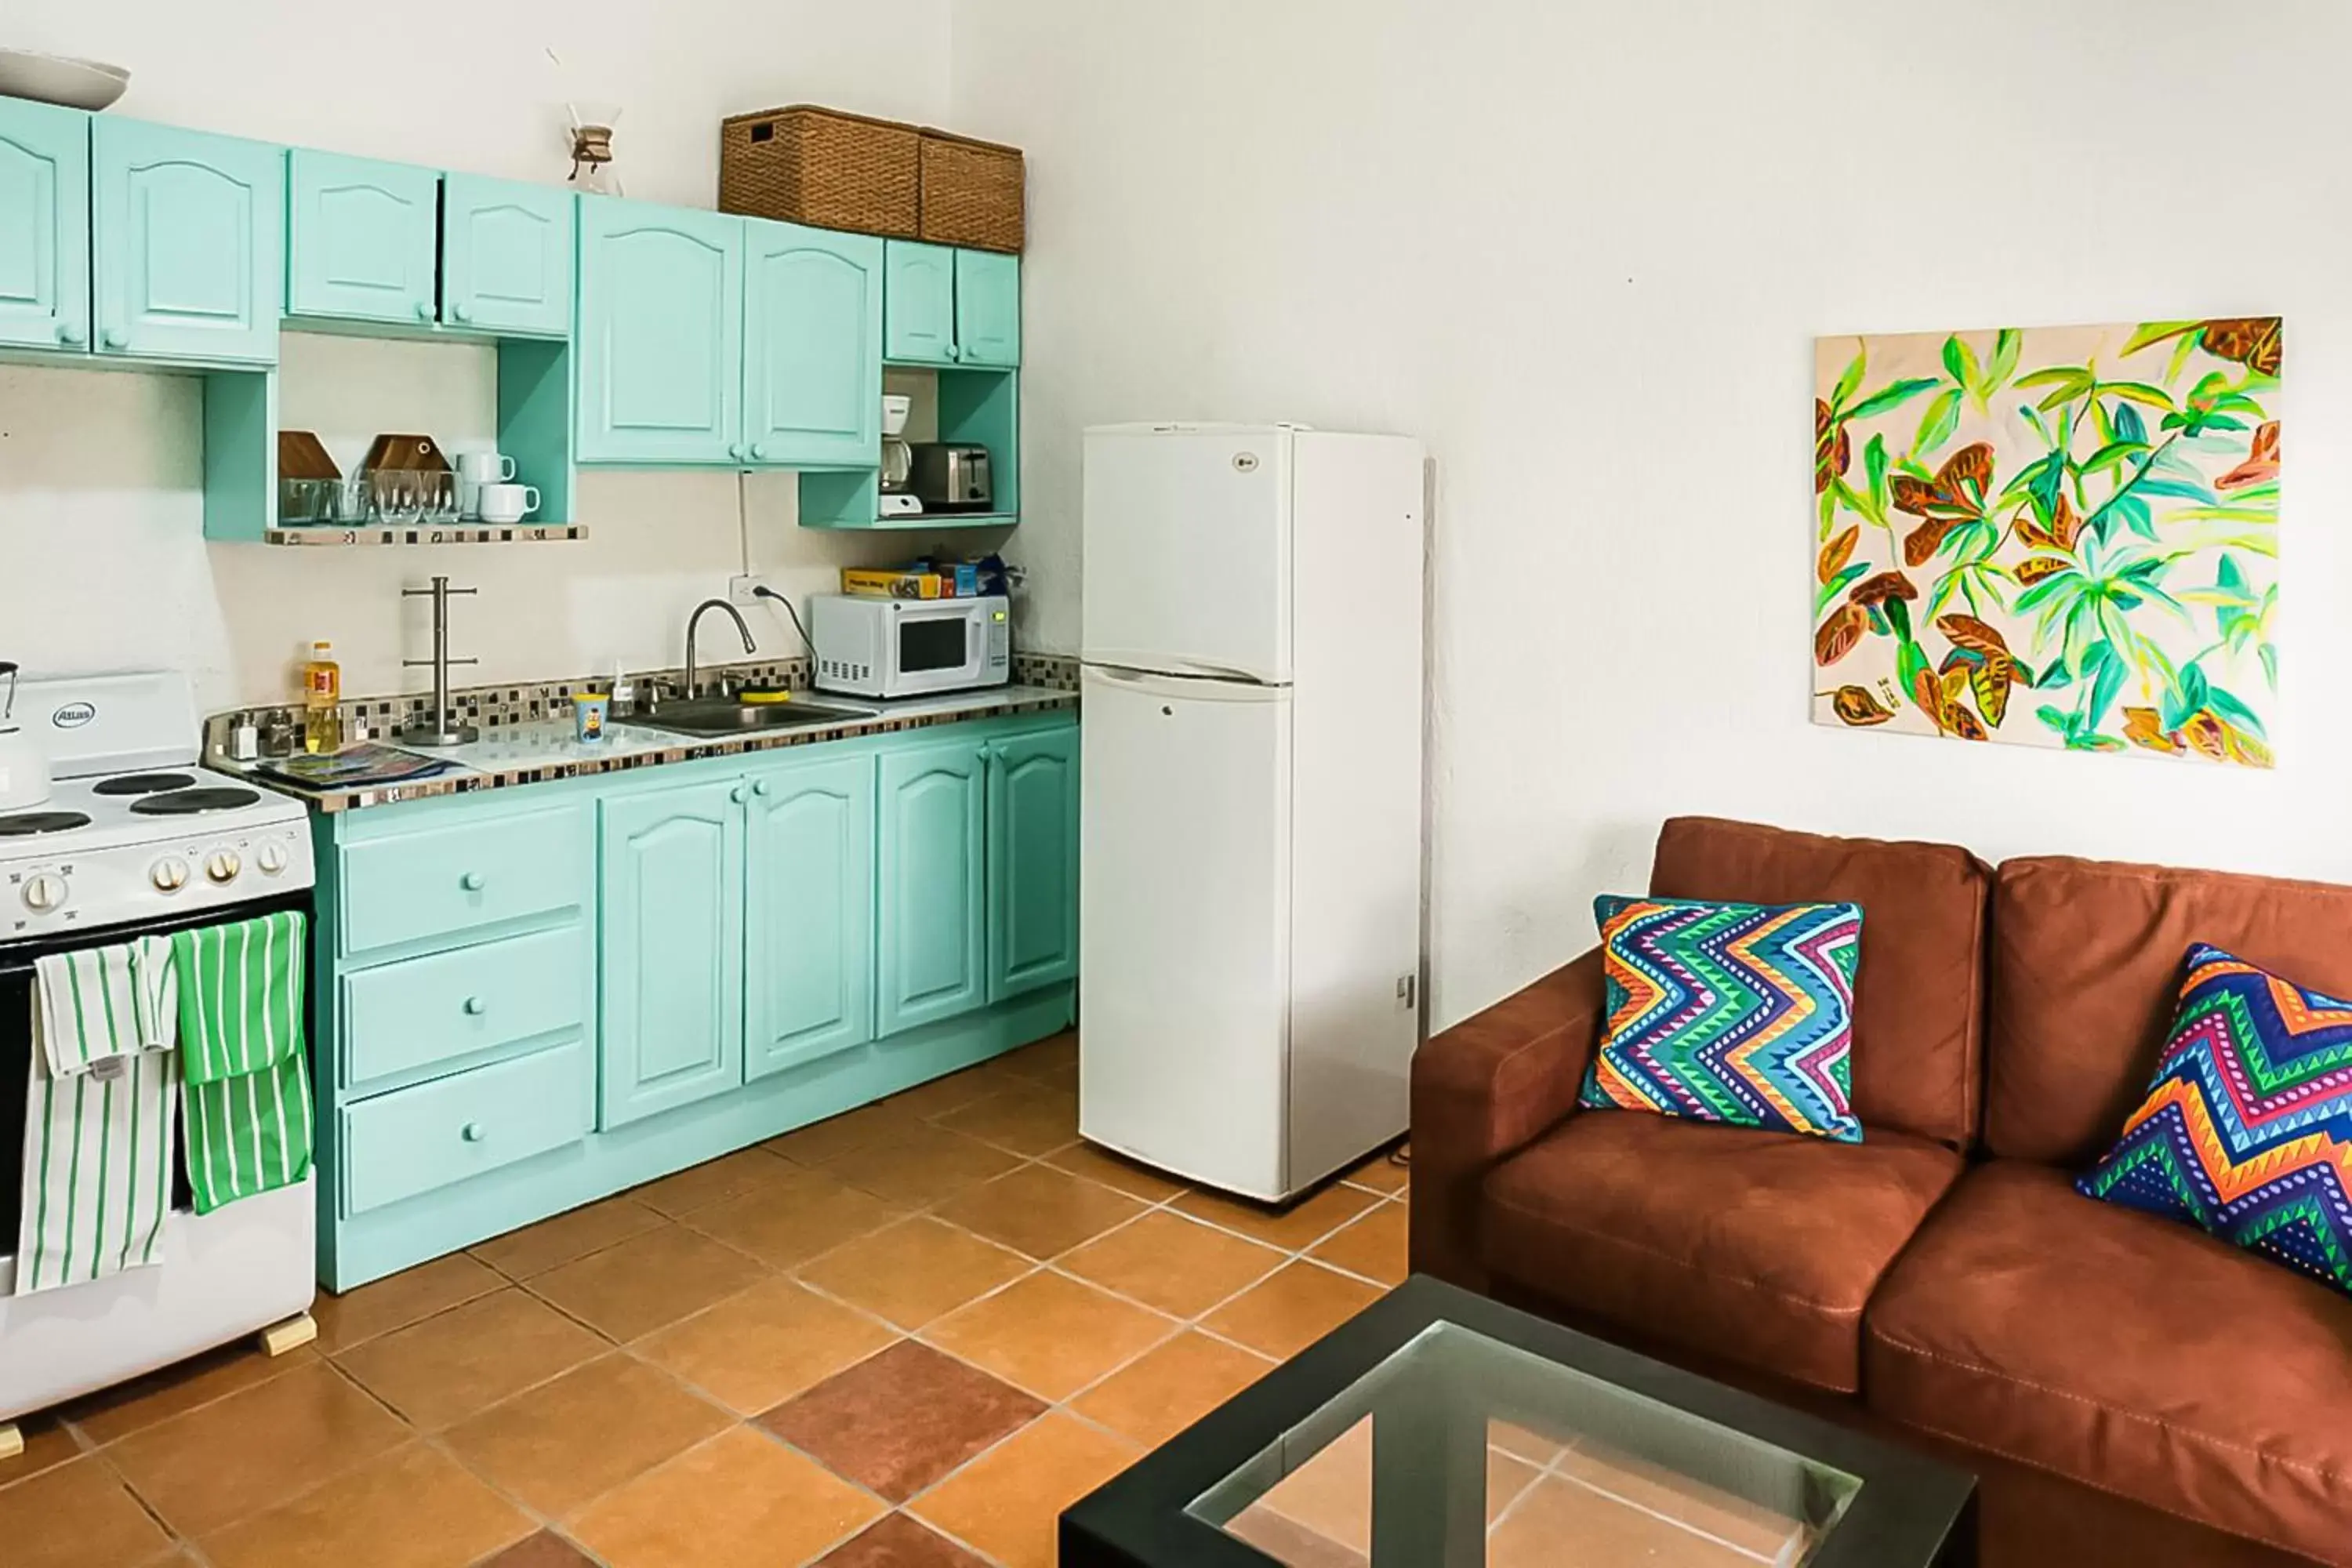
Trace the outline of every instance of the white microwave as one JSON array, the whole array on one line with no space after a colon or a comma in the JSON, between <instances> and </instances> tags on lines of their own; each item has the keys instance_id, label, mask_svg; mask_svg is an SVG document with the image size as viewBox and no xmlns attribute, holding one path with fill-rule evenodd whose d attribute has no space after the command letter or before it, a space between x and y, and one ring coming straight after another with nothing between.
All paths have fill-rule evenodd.
<instances>
[{"instance_id":1,"label":"white microwave","mask_svg":"<svg viewBox=\"0 0 2352 1568\"><path fill-rule=\"evenodd\" d=\"M824 593L810 598L814 685L817 690L878 699L894 699L1008 684L1010 678L1009 600L998 595L919 601Z\"/></svg>"}]
</instances>

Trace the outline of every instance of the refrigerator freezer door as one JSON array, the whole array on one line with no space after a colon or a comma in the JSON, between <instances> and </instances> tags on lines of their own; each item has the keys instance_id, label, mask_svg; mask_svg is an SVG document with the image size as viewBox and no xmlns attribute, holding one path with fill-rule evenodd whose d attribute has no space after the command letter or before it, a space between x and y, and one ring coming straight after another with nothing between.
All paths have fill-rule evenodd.
<instances>
[{"instance_id":1,"label":"refrigerator freezer door","mask_svg":"<svg viewBox=\"0 0 2352 1568\"><path fill-rule=\"evenodd\" d=\"M1290 697L1283 689L1087 669L1082 749L1080 1128L1090 1141L1219 1189L1272 1199L1286 1194Z\"/></svg>"},{"instance_id":2,"label":"refrigerator freezer door","mask_svg":"<svg viewBox=\"0 0 2352 1568\"><path fill-rule=\"evenodd\" d=\"M1087 662L1138 669L1279 683L1291 680L1291 433L1279 427L1230 427L1160 430L1139 426L1088 431L1086 441L1084 487L1083 656Z\"/></svg>"}]
</instances>

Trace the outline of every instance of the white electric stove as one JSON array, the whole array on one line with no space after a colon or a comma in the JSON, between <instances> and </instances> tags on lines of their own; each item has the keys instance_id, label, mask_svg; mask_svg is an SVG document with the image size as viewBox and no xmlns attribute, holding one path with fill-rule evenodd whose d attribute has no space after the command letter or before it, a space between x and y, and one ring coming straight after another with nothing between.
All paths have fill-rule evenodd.
<instances>
[{"instance_id":1,"label":"white electric stove","mask_svg":"<svg viewBox=\"0 0 2352 1568\"><path fill-rule=\"evenodd\" d=\"M304 806L199 766L200 726L188 681L174 673L144 673L23 682L14 712L49 758L53 797L37 808L0 815L0 1457L18 1439L12 1420L305 1313L315 1293L315 1179L198 1215L190 1210L184 1170L175 1173L161 1264L22 1297L14 1294L30 1067L34 973L42 957L310 905L315 875Z\"/></svg>"},{"instance_id":2,"label":"white electric stove","mask_svg":"<svg viewBox=\"0 0 2352 1568\"><path fill-rule=\"evenodd\" d=\"M176 673L142 673L24 682L15 711L47 755L56 783L50 801L37 808L0 816L0 943L219 909L309 889L314 879L305 810L299 802L201 768L199 724L187 682Z\"/></svg>"}]
</instances>

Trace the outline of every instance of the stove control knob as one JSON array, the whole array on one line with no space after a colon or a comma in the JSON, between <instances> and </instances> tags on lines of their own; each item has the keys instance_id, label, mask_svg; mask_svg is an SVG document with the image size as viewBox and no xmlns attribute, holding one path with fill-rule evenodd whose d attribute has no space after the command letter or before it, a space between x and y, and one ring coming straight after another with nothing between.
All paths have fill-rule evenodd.
<instances>
[{"instance_id":1,"label":"stove control knob","mask_svg":"<svg viewBox=\"0 0 2352 1568\"><path fill-rule=\"evenodd\" d=\"M36 874L26 881L21 897L26 906L34 912L44 913L58 908L64 901L68 889L65 880L59 877L48 874Z\"/></svg>"},{"instance_id":2,"label":"stove control knob","mask_svg":"<svg viewBox=\"0 0 2352 1568\"><path fill-rule=\"evenodd\" d=\"M205 864L205 874L215 884L225 884L233 880L242 869L242 861L234 850L217 849L208 856Z\"/></svg>"},{"instance_id":3,"label":"stove control knob","mask_svg":"<svg viewBox=\"0 0 2352 1568\"><path fill-rule=\"evenodd\" d=\"M268 842L259 847L256 854L256 865L264 875L276 876L281 874L287 868L289 860L285 847L274 842Z\"/></svg>"},{"instance_id":4,"label":"stove control knob","mask_svg":"<svg viewBox=\"0 0 2352 1568\"><path fill-rule=\"evenodd\" d=\"M186 862L178 858L167 858L156 861L151 871L151 878L155 889L164 892L173 892L184 886L190 877L190 869Z\"/></svg>"}]
</instances>

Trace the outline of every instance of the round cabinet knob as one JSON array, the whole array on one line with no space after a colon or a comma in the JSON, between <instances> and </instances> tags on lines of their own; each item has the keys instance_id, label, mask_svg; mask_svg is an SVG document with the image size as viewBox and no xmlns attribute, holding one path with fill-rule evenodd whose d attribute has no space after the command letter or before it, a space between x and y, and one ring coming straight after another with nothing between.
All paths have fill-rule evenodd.
<instances>
[{"instance_id":1,"label":"round cabinet knob","mask_svg":"<svg viewBox=\"0 0 2352 1568\"><path fill-rule=\"evenodd\" d=\"M738 784L730 793L730 799L737 804L743 804L749 797L749 791L746 786Z\"/></svg>"},{"instance_id":2,"label":"round cabinet knob","mask_svg":"<svg viewBox=\"0 0 2352 1568\"><path fill-rule=\"evenodd\" d=\"M418 300L414 308L418 320L430 321L435 313L430 300Z\"/></svg>"},{"instance_id":3,"label":"round cabinet knob","mask_svg":"<svg viewBox=\"0 0 2352 1568\"><path fill-rule=\"evenodd\" d=\"M480 1016L487 1012L487 1004L484 998L477 995L467 997L462 1004L463 1013L472 1016Z\"/></svg>"},{"instance_id":4,"label":"round cabinet knob","mask_svg":"<svg viewBox=\"0 0 2352 1568\"><path fill-rule=\"evenodd\" d=\"M769 449L765 443L754 445L751 448L751 455L754 459L765 460L768 456Z\"/></svg>"},{"instance_id":5,"label":"round cabinet knob","mask_svg":"<svg viewBox=\"0 0 2352 1568\"><path fill-rule=\"evenodd\" d=\"M480 1122L467 1122L461 1128L461 1136L464 1141L470 1143L478 1143L484 1142L487 1136L487 1131Z\"/></svg>"},{"instance_id":6,"label":"round cabinet knob","mask_svg":"<svg viewBox=\"0 0 2352 1568\"><path fill-rule=\"evenodd\" d=\"M948 355L950 360L960 360L962 356L962 351L960 345L950 345L948 349Z\"/></svg>"},{"instance_id":7,"label":"round cabinet knob","mask_svg":"<svg viewBox=\"0 0 2352 1568\"><path fill-rule=\"evenodd\" d=\"M61 322L57 329L57 339L62 345L76 346L83 342L85 335L83 330L78 325L71 322Z\"/></svg>"},{"instance_id":8,"label":"round cabinet knob","mask_svg":"<svg viewBox=\"0 0 2352 1568\"><path fill-rule=\"evenodd\" d=\"M120 329L110 328L103 332L101 342L106 348L119 350L127 346L128 340L125 332Z\"/></svg>"},{"instance_id":9,"label":"round cabinet knob","mask_svg":"<svg viewBox=\"0 0 2352 1568\"><path fill-rule=\"evenodd\" d=\"M470 892L478 892L483 890L486 886L486 879L481 873L469 871L462 874L459 879L461 889Z\"/></svg>"},{"instance_id":10,"label":"round cabinet knob","mask_svg":"<svg viewBox=\"0 0 2352 1568\"><path fill-rule=\"evenodd\" d=\"M754 784L752 787L755 795L761 797L767 797L771 793L772 785L768 781L762 780Z\"/></svg>"},{"instance_id":11,"label":"round cabinet knob","mask_svg":"<svg viewBox=\"0 0 2352 1568\"><path fill-rule=\"evenodd\" d=\"M242 869L241 858L233 850L222 849L214 851L205 858L205 868L209 879L217 884L225 884L233 880Z\"/></svg>"},{"instance_id":12,"label":"round cabinet knob","mask_svg":"<svg viewBox=\"0 0 2352 1568\"><path fill-rule=\"evenodd\" d=\"M283 873L289 862L284 846L273 842L264 844L256 852L256 864L265 875L275 876Z\"/></svg>"},{"instance_id":13,"label":"round cabinet knob","mask_svg":"<svg viewBox=\"0 0 2352 1568\"><path fill-rule=\"evenodd\" d=\"M186 884L190 875L190 868L185 861L175 858L166 858L156 862L151 871L151 879L157 889L166 892L175 891Z\"/></svg>"},{"instance_id":14,"label":"round cabinet knob","mask_svg":"<svg viewBox=\"0 0 2352 1568\"><path fill-rule=\"evenodd\" d=\"M460 301L453 307L453 315L455 320L460 322L464 322L469 321L471 317L470 307Z\"/></svg>"},{"instance_id":15,"label":"round cabinet knob","mask_svg":"<svg viewBox=\"0 0 2352 1568\"><path fill-rule=\"evenodd\" d=\"M62 878L47 874L36 874L24 884L22 900L27 908L37 913L53 910L63 903L68 890L67 885Z\"/></svg>"},{"instance_id":16,"label":"round cabinet knob","mask_svg":"<svg viewBox=\"0 0 2352 1568\"><path fill-rule=\"evenodd\" d=\"M740 460L745 457L745 449L740 443L730 444L728 449L728 454L730 458Z\"/></svg>"}]
</instances>

